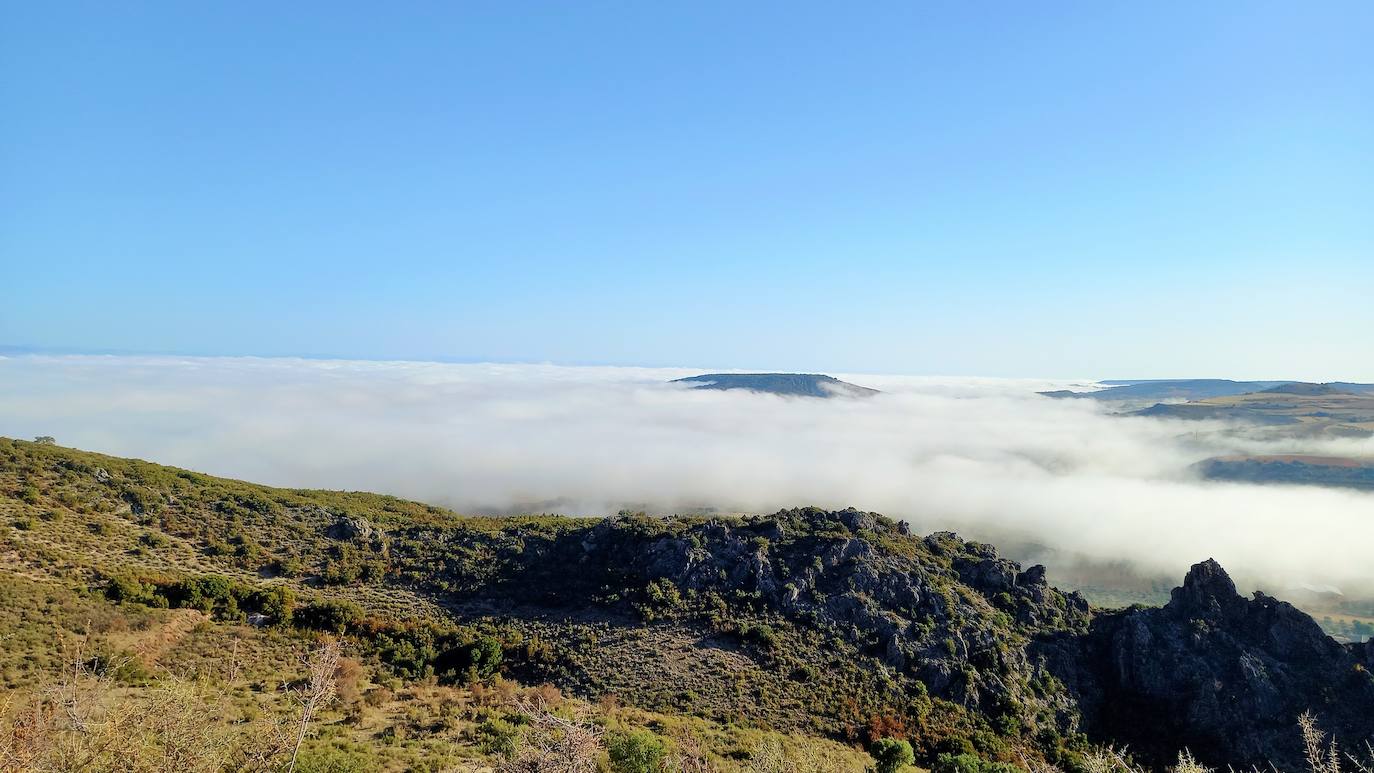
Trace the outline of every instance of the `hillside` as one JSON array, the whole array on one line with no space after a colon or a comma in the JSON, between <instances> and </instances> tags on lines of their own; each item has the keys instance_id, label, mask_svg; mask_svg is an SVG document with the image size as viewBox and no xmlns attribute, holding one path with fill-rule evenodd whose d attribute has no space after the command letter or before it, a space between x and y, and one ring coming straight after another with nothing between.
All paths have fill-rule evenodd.
<instances>
[{"instance_id":1,"label":"hillside","mask_svg":"<svg viewBox=\"0 0 1374 773\"><path fill-rule=\"evenodd\" d=\"M1196 464L1197 472L1207 479L1259 483L1330 486L1374 491L1374 460L1353 458L1287 454L1215 457Z\"/></svg>"},{"instance_id":2,"label":"hillside","mask_svg":"<svg viewBox=\"0 0 1374 773\"><path fill-rule=\"evenodd\" d=\"M1130 743L1148 763L1166 763L1185 744L1212 763L1300 765L1296 715L1310 709L1350 747L1374 707L1374 647L1337 645L1303 613L1266 597L1244 601L1214 565L1200 564L1164 610L1101 611L1048 585L1042 567L1023 569L986 546L943 533L920 537L882 516L856 511L786 510L767 517L468 518L434 507L371 494L276 489L42 444L0 439L0 581L7 597L0 665L4 689L20 695L51 678L77 641L106 653L100 662L138 663L138 670L111 674L132 689L171 667L211 680L233 715L271 716L289 710L292 653L311 648L322 633L341 635L356 666L352 699L310 744L312 755L346 755L361 768L479 769L505 759L534 732L529 701L542 689L608 735L607 748L631 736L681 755L689 751L718 770L757 770L777 750L795 770L857 770L872 762L858 748L888 737L910 741L918 760L944 772L961 753L974 765L1079 767L1102 744ZM1187 732L1152 722L1156 710L1189 719ZM232 678L222 674L229 651L234 651Z\"/></svg>"},{"instance_id":3,"label":"hillside","mask_svg":"<svg viewBox=\"0 0 1374 773\"><path fill-rule=\"evenodd\" d=\"M1294 382L1275 386L1260 391L1271 394L1282 394L1312 396L1319 396L1345 394L1353 394L1350 390L1344 389L1332 384L1324 384L1301 382Z\"/></svg>"},{"instance_id":4,"label":"hillside","mask_svg":"<svg viewBox=\"0 0 1374 773\"><path fill-rule=\"evenodd\" d=\"M1262 428L1248 433L1252 437L1267 439L1310 439L1345 437L1360 438L1374 436L1374 395L1328 385L1290 384L1258 392L1171 404L1161 403L1139 411L1135 415L1191 420L1218 420L1232 422L1243 427Z\"/></svg>"},{"instance_id":5,"label":"hillside","mask_svg":"<svg viewBox=\"0 0 1374 773\"><path fill-rule=\"evenodd\" d=\"M1056 398L1087 399L1107 401L1187 401L1234 395L1263 390L1287 383L1279 381L1238 381L1223 379L1178 379L1180 380L1103 381L1107 388L1089 391L1054 390L1040 394Z\"/></svg>"},{"instance_id":6,"label":"hillside","mask_svg":"<svg viewBox=\"0 0 1374 773\"><path fill-rule=\"evenodd\" d=\"M1317 395L1339 393L1374 394L1374 384L1335 382L1328 384L1315 384L1291 381L1238 381L1223 379L1180 379L1135 381L1107 380L1098 383L1108 385L1104 389L1085 391L1058 390L1040 393L1050 397L1088 399L1111 402L1134 403L1156 401L1170 403L1206 400L1262 392Z\"/></svg>"},{"instance_id":7,"label":"hillside","mask_svg":"<svg viewBox=\"0 0 1374 773\"><path fill-rule=\"evenodd\" d=\"M1301 445L1335 439L1361 439L1374 437L1374 385L1344 382L1325 383L1293 382L1241 382L1214 380L1126 383L1095 392L1079 393L1065 391L1041 393L1055 398L1081 397L1113 402L1121 415L1195 421L1225 422L1226 427L1216 433L1230 438ZM1196 474L1210 480L1311 485L1361 489L1374 489L1374 468L1368 459L1327 456L1309 453L1273 455L1232 455L1207 458L1192 467Z\"/></svg>"},{"instance_id":8,"label":"hillside","mask_svg":"<svg viewBox=\"0 0 1374 773\"><path fill-rule=\"evenodd\" d=\"M744 390L786 396L795 396L825 398L842 397L863 397L879 394L877 390L845 382L830 376L818 374L762 373L743 374L739 373L715 373L676 379L671 383L684 383L695 389L724 390Z\"/></svg>"}]
</instances>

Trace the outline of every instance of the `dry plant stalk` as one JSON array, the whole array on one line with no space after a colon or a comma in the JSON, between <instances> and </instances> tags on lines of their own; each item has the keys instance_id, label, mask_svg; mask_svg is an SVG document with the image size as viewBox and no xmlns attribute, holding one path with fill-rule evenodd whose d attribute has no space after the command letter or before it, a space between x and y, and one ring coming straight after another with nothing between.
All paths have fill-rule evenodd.
<instances>
[{"instance_id":1,"label":"dry plant stalk","mask_svg":"<svg viewBox=\"0 0 1374 773\"><path fill-rule=\"evenodd\" d=\"M669 769L677 773L719 773L719 769L711 762L707 753L699 738L693 735L684 733L676 739L677 748L670 756L668 761Z\"/></svg>"},{"instance_id":2,"label":"dry plant stalk","mask_svg":"<svg viewBox=\"0 0 1374 773\"><path fill-rule=\"evenodd\" d=\"M204 711L215 698L206 694L201 686L167 676L134 697L119 692L107 672L91 669L80 647L54 682L11 715L12 701L7 700L0 713L0 771L129 771L133 773L174 770L190 773L211 773L227 769L233 738Z\"/></svg>"},{"instance_id":3,"label":"dry plant stalk","mask_svg":"<svg viewBox=\"0 0 1374 773\"><path fill-rule=\"evenodd\" d=\"M1365 747L1365 755L1363 759L1357 757L1347 752L1346 757L1359 773L1374 773L1374 744L1366 740Z\"/></svg>"},{"instance_id":4,"label":"dry plant stalk","mask_svg":"<svg viewBox=\"0 0 1374 773\"><path fill-rule=\"evenodd\" d=\"M1188 749L1184 749L1179 754L1177 762L1173 769L1173 773L1213 773L1212 769L1205 766L1197 761Z\"/></svg>"},{"instance_id":5,"label":"dry plant stalk","mask_svg":"<svg viewBox=\"0 0 1374 773\"><path fill-rule=\"evenodd\" d=\"M298 722L296 736L288 768L288 773L294 773L301 747L309 731L310 725L320 711L329 705L336 696L336 676L341 655L341 646L337 640L329 639L307 659L302 662L307 666L310 676L305 689L296 696L301 706L301 714Z\"/></svg>"},{"instance_id":6,"label":"dry plant stalk","mask_svg":"<svg viewBox=\"0 0 1374 773\"><path fill-rule=\"evenodd\" d=\"M537 693L531 697L519 698L514 701L515 709L529 719L529 729L522 734L512 755L497 768L500 773L595 773L599 756L604 747L601 728L582 719L559 716L552 711L545 696Z\"/></svg>"}]
</instances>

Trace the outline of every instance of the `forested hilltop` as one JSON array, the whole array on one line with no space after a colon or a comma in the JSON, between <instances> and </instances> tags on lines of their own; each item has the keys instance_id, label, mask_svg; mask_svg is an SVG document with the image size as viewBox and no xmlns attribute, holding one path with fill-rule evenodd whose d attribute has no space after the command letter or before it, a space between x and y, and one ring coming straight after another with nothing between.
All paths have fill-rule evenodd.
<instances>
[{"instance_id":1,"label":"forested hilltop","mask_svg":"<svg viewBox=\"0 0 1374 773\"><path fill-rule=\"evenodd\" d=\"M1043 567L1022 568L987 546L944 533L921 537L877 514L804 508L758 517L472 518L431 506L373 494L278 489L40 443L0 439L0 679L5 719L0 769L164 769L171 754L185 770L579 770L648 771L897 770L908 763L943 771L1090 770L1174 764L1185 747L1205 765L1307 767L1298 717L1306 713L1351 752L1374 734L1374 645L1338 645L1301 611L1268 597L1242 598L1216 563L1197 564L1166 607L1103 611L1048 585ZM1104 752L1127 745L1130 757Z\"/></svg>"}]
</instances>

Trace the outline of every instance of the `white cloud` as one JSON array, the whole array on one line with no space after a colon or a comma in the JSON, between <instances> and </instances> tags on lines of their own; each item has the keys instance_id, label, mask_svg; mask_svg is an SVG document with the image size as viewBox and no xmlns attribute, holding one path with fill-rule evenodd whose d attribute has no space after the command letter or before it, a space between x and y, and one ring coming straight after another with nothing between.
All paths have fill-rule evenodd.
<instances>
[{"instance_id":1,"label":"white cloud","mask_svg":"<svg viewBox=\"0 0 1374 773\"><path fill-rule=\"evenodd\" d=\"M750 393L691 390L664 382L698 370L237 358L23 356L0 359L0 435L55 435L62 444L278 485L382 491L470 510L540 507L583 513L613 512L626 504L668 511L699 507L762 512L793 505L854 506L909 519L921 530L953 528L985 539L1015 532L1067 551L1127 560L1177 576L1190 563L1213 555L1235 573L1272 583L1327 582L1346 587L1374 585L1367 570L1374 529L1374 496L1338 490L1203 483L1188 474L1188 464L1219 452L1291 450L1220 440L1215 426L1107 416L1092 400L1048 400L1033 393L1070 382L841 376L886 392L868 400L787 399ZM1345 441L1318 451L1374 454L1369 441Z\"/></svg>"}]
</instances>

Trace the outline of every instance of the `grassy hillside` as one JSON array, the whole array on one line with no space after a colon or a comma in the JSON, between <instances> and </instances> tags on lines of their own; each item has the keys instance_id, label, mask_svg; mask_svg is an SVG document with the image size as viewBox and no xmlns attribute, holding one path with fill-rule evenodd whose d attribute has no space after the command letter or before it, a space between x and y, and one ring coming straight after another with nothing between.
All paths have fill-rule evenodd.
<instances>
[{"instance_id":1,"label":"grassy hillside","mask_svg":"<svg viewBox=\"0 0 1374 773\"><path fill-rule=\"evenodd\" d=\"M897 770L904 757L942 773L1009 773L1014 769L1110 769L1102 748L1122 726L1138 732L1135 714L1103 697L1120 691L1111 668L1122 626L1149 627L1160 642L1187 636L1189 612L1095 616L1081 597L1048 586L1042 566L1022 570L990 547L943 533L920 537L882 516L857 511L789 510L765 517L471 518L434 507L373 494L277 489L39 443L0 439L0 770L164 770L170 753L188 770L281 770L301 739L295 770L549 770L549 754L618 772ZM1239 608L1214 583L1197 592L1233 611L1213 624L1230 649L1272 662L1276 672L1318 675L1292 685L1290 700L1363 711L1370 687L1366 672L1332 692L1319 681L1367 656L1313 638L1324 659L1296 666L1250 634L1253 615L1274 615L1270 604ZM1145 685L1163 705L1186 705L1196 686L1174 678L1240 679L1185 647L1174 655L1185 667ZM1222 755L1231 736L1281 748L1242 720L1201 735ZM1283 610L1269 625L1289 626L1297 638L1323 637L1303 614ZM309 718L311 688L318 683L336 692ZM1359 723L1334 708L1329 718L1344 732ZM1147 738L1155 754L1171 754L1170 738ZM1227 688L1248 700L1253 684Z\"/></svg>"},{"instance_id":2,"label":"grassy hillside","mask_svg":"<svg viewBox=\"0 0 1374 773\"><path fill-rule=\"evenodd\" d=\"M274 489L54 446L0 439L0 704L9 731L0 753L0 769L35 769L19 753L34 727L62 724L38 710L48 697L78 685L111 737L119 735L115 712L136 716L146 725L166 726L172 692L179 717L215 718L202 725L170 728L166 737L140 731L87 758L70 737L53 769L137 769L112 748L147 747L146 770L160 770L168 739L192 734L205 769L276 769L287 763L284 755L255 768L247 752L296 716L295 689L308 670L303 659L327 636L342 636L346 656L338 702L315 724L297 770L484 770L504 763L513 738L527 731L530 700L598 730L604 764L615 739L645 736L670 755L689 752L719 770L752 770L754 758L818 770L862 770L872 758L847 744L814 735L778 732L758 722L734 723L637 707L635 703L669 706L682 685L669 691L662 674L625 673L630 696L582 690L580 700L536 680L524 685L508 677L538 668L554 670L548 647L577 650L578 639L559 636L559 622L533 619L519 627L451 613L436 598L405 579L424 575L419 565L392 548L388 529L429 530L445 534L543 533L578 527L570 518L466 519L441 509L372 494ZM634 654L647 645L626 636L604 650ZM496 655L484 661L477 653L494 642ZM587 623L579 636L606 628ZM736 669L759 670L746 658Z\"/></svg>"},{"instance_id":3,"label":"grassy hillside","mask_svg":"<svg viewBox=\"0 0 1374 773\"><path fill-rule=\"evenodd\" d=\"M864 557L841 554L857 534L819 511L794 514L783 537L778 519L656 519L630 515L609 521L555 517L468 518L437 508L371 494L275 489L142 462L22 441L0 440L0 522L5 523L2 572L14 580L15 608L26 618L7 641L28 644L4 655L7 689L39 683L62 664L78 637L95 635L101 646L124 654L143 646L108 633L131 629L214 652L232 637L264 648L264 662L276 670L321 632L341 633L377 684L442 684L461 691L499 676L532 685L551 683L588 701L605 698L742 732L781 731L798 738L861 746L892 732L914 736L927 758L947 749L976 749L993 759L1041 752L1022 730L1021 721L1055 709L1025 680L982 675L968 665L970 655L994 664L1019 637L1014 599L1005 612L958 581L955 560L986 561L986 549L946 535L931 541L899 533L892 522L859 523L884 550L879 558L927 571L940 621L923 620L925 639L900 645L928 649L934 697L919 678L892 666L894 640L876 641L871 617L894 614L862 600L844 567L863 566ZM789 612L772 605L751 578L726 577L719 569L691 589L647 581L641 571L623 571L622 559L651 554L646 544L690 545L708 531L735 528L729 547L757 560L760 549L797 583L813 573L821 580ZM501 665L488 669L473 652L475 642L496 641ZM830 595L845 607L842 621L813 603ZM568 557L595 536L605 543L597 556ZM737 746L714 749L720 764L749 757ZM270 610L283 594L293 608L289 624ZM842 550L822 572L813 565L826 547ZM1000 727L975 708L999 705ZM183 652L159 645L157 650L186 663ZM189 608L203 617L188 632L186 616ZM139 655L148 669L164 661ZM266 627L244 627L261 614Z\"/></svg>"}]
</instances>

